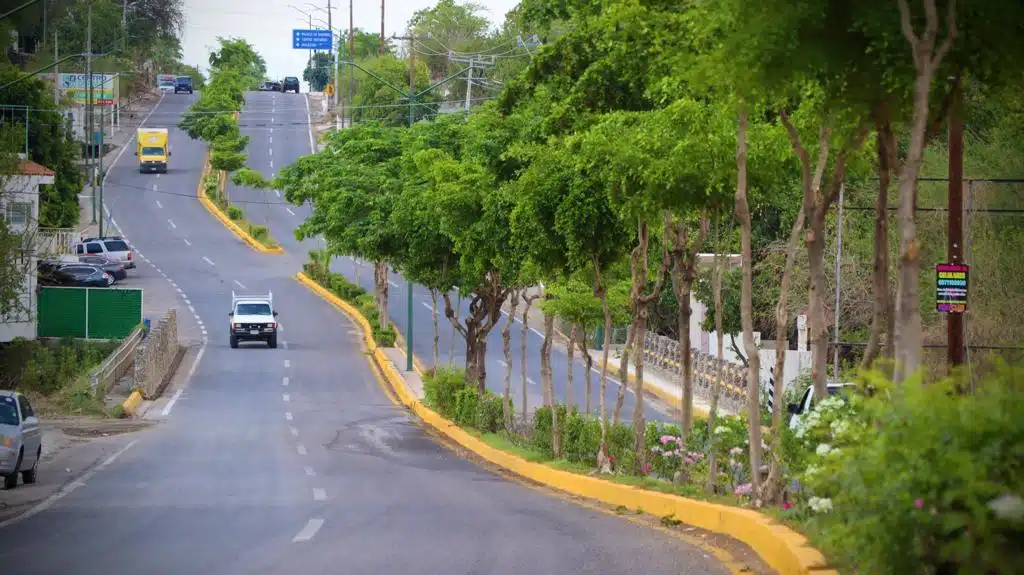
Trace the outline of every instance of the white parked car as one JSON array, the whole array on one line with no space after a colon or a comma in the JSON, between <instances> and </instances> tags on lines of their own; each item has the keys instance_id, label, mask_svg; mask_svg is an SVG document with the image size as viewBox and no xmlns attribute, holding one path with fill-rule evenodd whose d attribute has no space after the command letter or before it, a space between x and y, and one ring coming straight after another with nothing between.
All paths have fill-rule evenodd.
<instances>
[{"instance_id":1,"label":"white parked car","mask_svg":"<svg viewBox=\"0 0 1024 575\"><path fill-rule=\"evenodd\" d=\"M813 386L810 386L804 393L799 403L789 404L787 410L792 416L789 423L790 429L796 429L801 419L814 408ZM854 383L830 383L825 387L829 396L834 396L839 394L846 388L854 386Z\"/></svg>"},{"instance_id":2,"label":"white parked car","mask_svg":"<svg viewBox=\"0 0 1024 575\"><path fill-rule=\"evenodd\" d=\"M41 455L42 431L29 401L25 396L17 392L0 390L0 473L5 489L16 488L19 472L25 484L36 483L38 465Z\"/></svg>"},{"instance_id":3,"label":"white parked car","mask_svg":"<svg viewBox=\"0 0 1024 575\"><path fill-rule=\"evenodd\" d=\"M273 309L272 291L265 295L239 296L232 290L232 310L229 314L230 319L229 326L230 337L229 342L231 348L237 348L240 341L266 341L270 348L276 348L278 327L277 319L278 313Z\"/></svg>"}]
</instances>

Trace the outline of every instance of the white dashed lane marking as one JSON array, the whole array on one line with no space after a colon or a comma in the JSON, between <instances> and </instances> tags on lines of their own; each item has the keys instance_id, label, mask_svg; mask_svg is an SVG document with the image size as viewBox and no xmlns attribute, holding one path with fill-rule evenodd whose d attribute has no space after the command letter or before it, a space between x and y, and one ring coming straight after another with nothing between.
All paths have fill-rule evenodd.
<instances>
[{"instance_id":1,"label":"white dashed lane marking","mask_svg":"<svg viewBox=\"0 0 1024 575\"><path fill-rule=\"evenodd\" d=\"M285 368L289 368L291 364L290 365L290 360L285 359L283 363Z\"/></svg>"},{"instance_id":2,"label":"white dashed lane marking","mask_svg":"<svg viewBox=\"0 0 1024 575\"><path fill-rule=\"evenodd\" d=\"M307 523L292 540L293 543L308 541L313 538L324 523L323 519L315 518L309 520Z\"/></svg>"},{"instance_id":3,"label":"white dashed lane marking","mask_svg":"<svg viewBox=\"0 0 1024 575\"><path fill-rule=\"evenodd\" d=\"M290 382L290 381L289 377L283 377L282 380L282 385L284 386L288 386Z\"/></svg>"},{"instance_id":4,"label":"white dashed lane marking","mask_svg":"<svg viewBox=\"0 0 1024 575\"><path fill-rule=\"evenodd\" d=\"M245 285L239 281L237 280L233 280L234 282L239 288L243 289L247 289Z\"/></svg>"},{"instance_id":5,"label":"white dashed lane marking","mask_svg":"<svg viewBox=\"0 0 1024 575\"><path fill-rule=\"evenodd\" d=\"M167 220L172 229L176 229L177 227L175 223L170 219Z\"/></svg>"},{"instance_id":6,"label":"white dashed lane marking","mask_svg":"<svg viewBox=\"0 0 1024 575\"><path fill-rule=\"evenodd\" d=\"M315 476L315 473L312 467L308 466L305 466L304 469L306 475L309 476Z\"/></svg>"},{"instance_id":7,"label":"white dashed lane marking","mask_svg":"<svg viewBox=\"0 0 1024 575\"><path fill-rule=\"evenodd\" d=\"M289 402L290 400L290 395L288 394L284 394L282 395L284 403L285 402Z\"/></svg>"},{"instance_id":8,"label":"white dashed lane marking","mask_svg":"<svg viewBox=\"0 0 1024 575\"><path fill-rule=\"evenodd\" d=\"M214 262L207 257L205 256L203 256L203 260L205 260L209 265L214 266L215 266Z\"/></svg>"},{"instance_id":9,"label":"white dashed lane marking","mask_svg":"<svg viewBox=\"0 0 1024 575\"><path fill-rule=\"evenodd\" d=\"M321 488L314 488L313 491L314 501L322 501L327 499L327 495L325 490Z\"/></svg>"},{"instance_id":10,"label":"white dashed lane marking","mask_svg":"<svg viewBox=\"0 0 1024 575\"><path fill-rule=\"evenodd\" d=\"M285 415L285 419L288 421L292 421L293 419L293 414L290 412L286 412Z\"/></svg>"},{"instance_id":11,"label":"white dashed lane marking","mask_svg":"<svg viewBox=\"0 0 1024 575\"><path fill-rule=\"evenodd\" d=\"M187 247L192 245L190 241L186 238L187 239L183 239L183 240Z\"/></svg>"},{"instance_id":12,"label":"white dashed lane marking","mask_svg":"<svg viewBox=\"0 0 1024 575\"><path fill-rule=\"evenodd\" d=\"M298 444L296 447L297 453L300 455L306 455L307 453L306 449L302 444Z\"/></svg>"}]
</instances>

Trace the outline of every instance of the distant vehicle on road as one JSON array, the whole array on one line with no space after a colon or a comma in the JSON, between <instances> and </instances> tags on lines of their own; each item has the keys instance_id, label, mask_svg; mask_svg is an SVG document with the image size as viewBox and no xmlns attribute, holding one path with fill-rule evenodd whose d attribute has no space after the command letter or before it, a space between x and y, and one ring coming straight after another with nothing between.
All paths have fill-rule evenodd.
<instances>
[{"instance_id":1,"label":"distant vehicle on road","mask_svg":"<svg viewBox=\"0 0 1024 575\"><path fill-rule=\"evenodd\" d=\"M18 392L0 390L0 473L5 489L15 489L19 472L25 484L34 484L37 479L37 468L41 456L42 434L39 422L29 401L25 396Z\"/></svg>"},{"instance_id":2,"label":"distant vehicle on road","mask_svg":"<svg viewBox=\"0 0 1024 575\"><path fill-rule=\"evenodd\" d=\"M115 283L114 277L100 266L91 264L79 263L67 263L48 261L40 261L37 265L39 283L42 285L72 287L95 287L102 288L109 287Z\"/></svg>"},{"instance_id":3,"label":"distant vehicle on road","mask_svg":"<svg viewBox=\"0 0 1024 575\"><path fill-rule=\"evenodd\" d=\"M798 427L802 418L814 409L816 403L813 396L813 386L810 386L804 393L798 403L789 404L786 409L792 416L790 420L790 428L794 429ZM828 396L840 395L845 391L854 386L854 383L827 383L826 388Z\"/></svg>"},{"instance_id":4,"label":"distant vehicle on road","mask_svg":"<svg viewBox=\"0 0 1024 575\"><path fill-rule=\"evenodd\" d=\"M274 91L274 82L270 81L264 81L259 87L260 92L261 91Z\"/></svg>"},{"instance_id":5,"label":"distant vehicle on road","mask_svg":"<svg viewBox=\"0 0 1024 575\"><path fill-rule=\"evenodd\" d=\"M277 81L271 83L271 90L277 92L282 92L283 90L283 86L281 82Z\"/></svg>"},{"instance_id":6,"label":"distant vehicle on road","mask_svg":"<svg viewBox=\"0 0 1024 575\"><path fill-rule=\"evenodd\" d=\"M273 309L272 291L264 296L239 296L232 290L232 310L229 314L229 343L231 348L237 348L240 341L266 341L270 348L276 348L278 327L277 320L278 312Z\"/></svg>"},{"instance_id":7,"label":"distant vehicle on road","mask_svg":"<svg viewBox=\"0 0 1024 575\"><path fill-rule=\"evenodd\" d=\"M136 155L139 159L139 172L153 171L167 174L168 162L171 153L169 146L169 132L167 128L139 128L137 132L137 144Z\"/></svg>"},{"instance_id":8,"label":"distant vehicle on road","mask_svg":"<svg viewBox=\"0 0 1024 575\"><path fill-rule=\"evenodd\" d=\"M100 238L91 237L82 239L75 247L76 255L102 255L122 263L126 269L133 269L137 266L134 262L133 249L125 242L121 236L108 236Z\"/></svg>"},{"instance_id":9,"label":"distant vehicle on road","mask_svg":"<svg viewBox=\"0 0 1024 575\"><path fill-rule=\"evenodd\" d=\"M296 77L285 77L283 81L282 90L284 92L294 91L297 95L300 91L300 80Z\"/></svg>"},{"instance_id":10,"label":"distant vehicle on road","mask_svg":"<svg viewBox=\"0 0 1024 575\"><path fill-rule=\"evenodd\" d=\"M179 76L175 79L174 92L176 95L180 92L186 92L189 94L193 94L193 82L191 76Z\"/></svg>"}]
</instances>

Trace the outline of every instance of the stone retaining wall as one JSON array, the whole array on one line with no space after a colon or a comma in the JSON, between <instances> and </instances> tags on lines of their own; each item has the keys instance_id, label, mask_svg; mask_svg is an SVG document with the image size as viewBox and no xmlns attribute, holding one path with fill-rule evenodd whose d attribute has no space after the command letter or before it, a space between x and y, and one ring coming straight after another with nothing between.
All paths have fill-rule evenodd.
<instances>
[{"instance_id":1,"label":"stone retaining wall","mask_svg":"<svg viewBox=\"0 0 1024 575\"><path fill-rule=\"evenodd\" d=\"M134 368L134 387L140 391L147 400L157 397L177 356L179 349L177 330L176 310L171 308L150 331L146 337L136 348Z\"/></svg>"}]
</instances>

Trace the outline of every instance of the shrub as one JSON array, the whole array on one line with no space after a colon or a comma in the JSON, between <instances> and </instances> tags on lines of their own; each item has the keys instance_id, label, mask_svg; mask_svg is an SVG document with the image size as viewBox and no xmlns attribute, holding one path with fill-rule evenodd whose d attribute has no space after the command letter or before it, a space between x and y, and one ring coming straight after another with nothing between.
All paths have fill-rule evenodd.
<instances>
[{"instance_id":1,"label":"shrub","mask_svg":"<svg viewBox=\"0 0 1024 575\"><path fill-rule=\"evenodd\" d=\"M504 429L504 422L503 399L502 395L494 395L488 391L480 401L479 406L479 414L477 423L479 430L490 433L496 433Z\"/></svg>"},{"instance_id":2,"label":"shrub","mask_svg":"<svg viewBox=\"0 0 1024 575\"><path fill-rule=\"evenodd\" d=\"M468 427L473 428L478 427L480 409L478 391L474 388L467 386L457 391L455 398L454 422L461 427Z\"/></svg>"},{"instance_id":3,"label":"shrub","mask_svg":"<svg viewBox=\"0 0 1024 575\"><path fill-rule=\"evenodd\" d=\"M269 238L269 228L264 225L250 225L248 231L251 236L258 241L262 243L266 242Z\"/></svg>"},{"instance_id":4,"label":"shrub","mask_svg":"<svg viewBox=\"0 0 1024 575\"><path fill-rule=\"evenodd\" d=\"M425 378L424 383L424 395L426 404L434 409L441 415L449 419L454 419L456 404L456 397L460 390L466 387L464 370L456 369L439 368L433 375Z\"/></svg>"},{"instance_id":5,"label":"shrub","mask_svg":"<svg viewBox=\"0 0 1024 575\"><path fill-rule=\"evenodd\" d=\"M244 216L244 212L240 207L232 205L233 206L229 206L227 213L228 217L233 221L241 220Z\"/></svg>"},{"instance_id":6,"label":"shrub","mask_svg":"<svg viewBox=\"0 0 1024 575\"><path fill-rule=\"evenodd\" d=\"M812 463L822 470L806 481L814 497L810 503L817 511L811 523L825 535L826 550L842 563L862 572L882 575L912 573L1024 573L1024 557L1018 549L1024 535L1024 497L1021 459L1024 452L1024 369L1003 366L983 382L975 396L960 396L955 391L958 381L952 378L925 385L918 376L895 387L876 373L868 376L878 393L858 401L858 411L844 421L853 421L837 436L850 438L846 448L824 444L816 450Z\"/></svg>"},{"instance_id":7,"label":"shrub","mask_svg":"<svg viewBox=\"0 0 1024 575\"><path fill-rule=\"evenodd\" d=\"M393 326L391 324L386 328L377 328L373 330L373 337L375 342L382 347L394 347L397 337L397 333Z\"/></svg>"}]
</instances>

